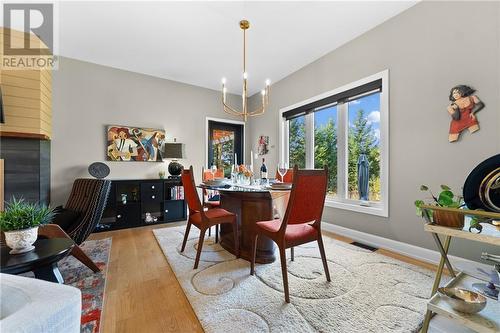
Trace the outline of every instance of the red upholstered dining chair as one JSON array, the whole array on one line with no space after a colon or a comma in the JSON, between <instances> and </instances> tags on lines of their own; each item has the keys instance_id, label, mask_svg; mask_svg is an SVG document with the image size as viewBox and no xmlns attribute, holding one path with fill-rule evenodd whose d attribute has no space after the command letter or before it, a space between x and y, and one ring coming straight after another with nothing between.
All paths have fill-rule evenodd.
<instances>
[{"instance_id":1,"label":"red upholstered dining chair","mask_svg":"<svg viewBox=\"0 0 500 333\"><path fill-rule=\"evenodd\" d=\"M216 208L220 206L220 197L218 191L212 190L208 190L203 187L202 194L202 203L203 207L207 209ZM224 169L218 169L213 175L211 170L206 170L202 166L202 183L208 180L224 178ZM218 243L218 227L216 224L215 231L215 242ZM209 236L211 236L211 228L208 229Z\"/></svg>"},{"instance_id":2,"label":"red upholstered dining chair","mask_svg":"<svg viewBox=\"0 0 500 333\"><path fill-rule=\"evenodd\" d=\"M284 175L283 180L284 183L292 183L293 181L294 169L292 168L293 169L288 169L287 173ZM280 181L282 180L280 175L278 171L276 171L275 179Z\"/></svg>"},{"instance_id":3,"label":"red upholstered dining chair","mask_svg":"<svg viewBox=\"0 0 500 333\"><path fill-rule=\"evenodd\" d=\"M203 206L210 209L216 207L220 206L220 200L211 200L211 198L218 195L218 192L213 190L210 191L206 189L203 189ZM218 169L214 174L209 170L205 170L203 166L202 169L202 181L204 182L208 180L225 178L224 177L224 170L220 169ZM209 195L212 194L212 196Z\"/></svg>"},{"instance_id":4,"label":"red upholstered dining chair","mask_svg":"<svg viewBox=\"0 0 500 333\"><path fill-rule=\"evenodd\" d=\"M195 186L193 170L192 166L187 170L183 170L181 176L185 196L189 209L189 217L181 249L182 253L185 248L191 226L193 225L200 229L200 233L195 262L194 269L197 269L199 262L206 230L215 225L226 223L232 224L236 252L236 257L239 258L239 243L237 219L235 214L220 208L214 208L206 211L205 212L201 203Z\"/></svg>"},{"instance_id":5,"label":"red upholstered dining chair","mask_svg":"<svg viewBox=\"0 0 500 333\"><path fill-rule=\"evenodd\" d=\"M293 247L310 242L317 241L326 276L327 281L331 281L324 249L321 232L321 221L327 187L328 175L327 169L321 170L299 170L296 165L293 170L293 183L287 208L283 220L277 219L266 221L257 222L252 237L252 248L251 275L254 275L255 269L256 247L258 236L263 235L273 240L279 247L285 296L286 303L290 303L286 263L285 249L291 248L291 260L294 261Z\"/></svg>"}]
</instances>

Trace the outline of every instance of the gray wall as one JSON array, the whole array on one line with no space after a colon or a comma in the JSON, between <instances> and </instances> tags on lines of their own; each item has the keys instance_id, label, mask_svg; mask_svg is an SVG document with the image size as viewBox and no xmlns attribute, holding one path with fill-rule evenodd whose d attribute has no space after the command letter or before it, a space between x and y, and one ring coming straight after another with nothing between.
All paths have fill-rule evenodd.
<instances>
[{"instance_id":1,"label":"gray wall","mask_svg":"<svg viewBox=\"0 0 500 333\"><path fill-rule=\"evenodd\" d=\"M386 69L390 71L390 184L389 219L332 208L325 208L324 220L337 225L428 248L435 249L430 236L423 231L422 222L415 214L413 204L414 200L423 196L418 189L423 182L437 188L441 184L448 184L459 191L469 171L482 160L500 151L500 2L422 2L271 86L270 108L265 115L250 119L250 144L255 151L257 135L269 135L271 144L276 146L266 158L271 169L276 167L278 152L278 113L280 109ZM478 115L481 130L473 135L465 134L459 143L449 144L447 138L450 119L447 110L449 89L456 84L469 84L477 89L477 94L487 105ZM457 241L452 247L452 253L476 260L482 246L475 243Z\"/></svg>"},{"instance_id":2,"label":"gray wall","mask_svg":"<svg viewBox=\"0 0 500 333\"><path fill-rule=\"evenodd\" d=\"M53 129L51 161L52 205L57 205L65 203L74 179L78 177L88 177L87 168L90 163L97 161L106 161L106 125L112 124L160 128L165 128L168 141L176 140L185 144L187 159L179 161L185 166L193 165L197 177L201 177L201 168L205 161L205 127L206 117L231 118L221 109L220 92L153 77L61 57L58 70L53 72ZM119 179L127 179L158 178L158 171L167 169L168 161L163 163L149 162L106 162L111 168L110 178ZM240 101L232 100L236 106Z\"/></svg>"}]
</instances>

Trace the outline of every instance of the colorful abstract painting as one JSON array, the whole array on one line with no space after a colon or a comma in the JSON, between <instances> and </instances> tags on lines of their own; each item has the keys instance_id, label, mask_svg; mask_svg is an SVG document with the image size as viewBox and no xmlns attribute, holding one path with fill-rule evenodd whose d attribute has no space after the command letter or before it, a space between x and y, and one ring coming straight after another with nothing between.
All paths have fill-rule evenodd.
<instances>
[{"instance_id":1,"label":"colorful abstract painting","mask_svg":"<svg viewBox=\"0 0 500 333\"><path fill-rule=\"evenodd\" d=\"M162 161L161 149L165 140L165 131L161 129L144 128L112 125L107 127L107 161L137 161L160 162Z\"/></svg>"}]
</instances>

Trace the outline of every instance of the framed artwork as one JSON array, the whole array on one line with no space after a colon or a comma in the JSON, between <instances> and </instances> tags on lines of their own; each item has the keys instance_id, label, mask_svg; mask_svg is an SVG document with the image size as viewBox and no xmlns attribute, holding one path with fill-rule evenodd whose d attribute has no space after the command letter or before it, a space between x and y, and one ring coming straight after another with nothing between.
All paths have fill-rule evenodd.
<instances>
[{"instance_id":1,"label":"framed artwork","mask_svg":"<svg viewBox=\"0 0 500 333\"><path fill-rule=\"evenodd\" d=\"M266 155L269 151L269 147L268 149L269 143L269 136L260 135L258 141L258 155L261 156Z\"/></svg>"},{"instance_id":2,"label":"framed artwork","mask_svg":"<svg viewBox=\"0 0 500 333\"><path fill-rule=\"evenodd\" d=\"M479 124L476 113L485 107L484 103L475 94L475 89L466 85L457 85L450 90L449 99L452 103L448 106L447 110L451 118L450 122L449 137L449 142L456 142L459 138L461 132L467 130L471 133L477 132L479 129Z\"/></svg>"},{"instance_id":3,"label":"framed artwork","mask_svg":"<svg viewBox=\"0 0 500 333\"><path fill-rule=\"evenodd\" d=\"M213 163L219 168L226 170L230 170L231 165L234 163L235 145L235 135L234 131L218 129L214 129L212 132L211 144L213 156Z\"/></svg>"},{"instance_id":4,"label":"framed artwork","mask_svg":"<svg viewBox=\"0 0 500 333\"><path fill-rule=\"evenodd\" d=\"M144 128L113 125L107 126L107 151L106 153L108 161L134 161L157 162L162 162L162 157L161 151L165 138L165 130L161 129Z\"/></svg>"}]
</instances>

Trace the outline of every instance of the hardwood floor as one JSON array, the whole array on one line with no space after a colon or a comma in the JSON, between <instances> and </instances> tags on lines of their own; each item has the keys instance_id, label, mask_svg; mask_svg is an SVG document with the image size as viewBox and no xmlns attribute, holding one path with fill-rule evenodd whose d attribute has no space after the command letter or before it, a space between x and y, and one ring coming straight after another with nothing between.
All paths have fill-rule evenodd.
<instances>
[{"instance_id":1,"label":"hardwood floor","mask_svg":"<svg viewBox=\"0 0 500 333\"><path fill-rule=\"evenodd\" d=\"M116 332L146 332L150 333L159 332L204 332L176 277L163 254L151 230L168 226L158 225L93 234L89 239L99 239L112 237L112 246L105 293L101 333ZM434 265L426 263L386 250L378 249L378 253L430 269L436 269ZM324 234L344 242L351 243L351 239L323 231ZM184 222L167 225L169 226L184 225Z\"/></svg>"},{"instance_id":2,"label":"hardwood floor","mask_svg":"<svg viewBox=\"0 0 500 333\"><path fill-rule=\"evenodd\" d=\"M99 239L112 237L112 246L105 292L101 333L116 332L131 332L135 333L144 332L152 333L157 332L204 332L192 308L174 274L164 256L151 230L155 228L162 228L166 225L160 225L92 234L90 239Z\"/></svg>"}]
</instances>

